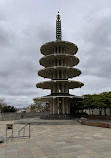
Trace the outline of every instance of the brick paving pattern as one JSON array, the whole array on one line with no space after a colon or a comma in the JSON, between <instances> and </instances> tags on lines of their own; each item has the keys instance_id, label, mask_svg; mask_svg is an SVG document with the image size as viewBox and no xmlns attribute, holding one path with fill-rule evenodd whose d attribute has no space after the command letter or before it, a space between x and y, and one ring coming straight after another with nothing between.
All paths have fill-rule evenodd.
<instances>
[{"instance_id":1,"label":"brick paving pattern","mask_svg":"<svg viewBox=\"0 0 111 158\"><path fill-rule=\"evenodd\" d=\"M76 124L74 125L31 125L31 138L19 138L9 139L3 143L0 144L0 158L111 158L111 129L105 128L96 127L83 125ZM0 124L0 135L5 137L5 131L6 125L7 123L11 123L14 121L1 121ZM22 125L18 125L18 127L17 128L15 124L14 134L19 128L20 126L20 129Z\"/></svg>"}]
</instances>

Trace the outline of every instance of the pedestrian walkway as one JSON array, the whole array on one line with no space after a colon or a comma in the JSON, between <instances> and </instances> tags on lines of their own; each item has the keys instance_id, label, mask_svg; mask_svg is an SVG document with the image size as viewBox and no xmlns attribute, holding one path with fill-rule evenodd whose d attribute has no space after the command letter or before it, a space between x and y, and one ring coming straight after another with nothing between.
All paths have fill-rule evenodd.
<instances>
[{"instance_id":1,"label":"pedestrian walkway","mask_svg":"<svg viewBox=\"0 0 111 158\"><path fill-rule=\"evenodd\" d=\"M111 158L111 129L107 128L103 128L83 125L76 124L70 125L38 125L35 124L31 125L31 138L19 138L9 139L0 145L0 158ZM0 122L0 135L4 136L5 138L5 132L6 124L8 123L12 123L15 121L4 121ZM15 126L15 131L19 129L22 125L18 126ZM34 122L35 118L31 120ZM25 119L25 121L30 121L26 119Z\"/></svg>"}]
</instances>

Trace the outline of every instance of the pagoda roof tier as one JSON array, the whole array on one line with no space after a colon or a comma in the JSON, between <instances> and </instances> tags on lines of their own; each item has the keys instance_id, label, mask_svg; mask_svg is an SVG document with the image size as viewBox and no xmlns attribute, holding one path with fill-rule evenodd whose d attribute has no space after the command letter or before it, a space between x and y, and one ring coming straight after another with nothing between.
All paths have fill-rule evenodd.
<instances>
[{"instance_id":1,"label":"pagoda roof tier","mask_svg":"<svg viewBox=\"0 0 111 158\"><path fill-rule=\"evenodd\" d=\"M59 84L59 86L63 84L67 85L69 89L80 88L84 85L84 84L78 81L66 80L50 80L52 81L47 81L41 82L37 84L36 85L37 88L48 89L52 89L53 88L53 84L56 84L54 85Z\"/></svg>"},{"instance_id":2,"label":"pagoda roof tier","mask_svg":"<svg viewBox=\"0 0 111 158\"><path fill-rule=\"evenodd\" d=\"M84 99L84 98L85 97L81 96L72 95L68 93L56 93L52 94L45 96L32 99L35 101L48 101L49 99L49 101L54 98L71 98Z\"/></svg>"},{"instance_id":3,"label":"pagoda roof tier","mask_svg":"<svg viewBox=\"0 0 111 158\"><path fill-rule=\"evenodd\" d=\"M56 40L58 41L53 41L46 43L43 45L42 45L40 50L43 55L49 55L54 53L54 48L59 47L64 48L65 49L65 53L66 51L68 55L69 54L73 55L77 53L78 49L78 47L74 44L72 42L64 41Z\"/></svg>"},{"instance_id":4,"label":"pagoda roof tier","mask_svg":"<svg viewBox=\"0 0 111 158\"><path fill-rule=\"evenodd\" d=\"M62 71L64 73L66 70L67 72L67 76L68 78L72 78L80 75L81 73L81 71L79 69L70 67L60 66L53 66L55 67L50 67L42 69L39 71L38 70L38 75L42 77L47 78L53 79L53 73L55 73L56 75L57 71Z\"/></svg>"},{"instance_id":5,"label":"pagoda roof tier","mask_svg":"<svg viewBox=\"0 0 111 158\"><path fill-rule=\"evenodd\" d=\"M51 67L53 62L54 62L55 59L62 59L62 58L66 60L66 65L71 67L77 65L79 62L79 60L76 56L68 54L51 54L53 55L48 55L43 57L39 60L40 64L41 65L45 67Z\"/></svg>"}]
</instances>

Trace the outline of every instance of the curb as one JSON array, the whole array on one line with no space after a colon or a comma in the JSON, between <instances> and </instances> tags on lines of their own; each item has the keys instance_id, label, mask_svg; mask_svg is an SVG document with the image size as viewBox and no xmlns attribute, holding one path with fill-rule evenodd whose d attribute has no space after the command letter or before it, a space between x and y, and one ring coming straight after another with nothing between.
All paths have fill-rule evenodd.
<instances>
[{"instance_id":1,"label":"curb","mask_svg":"<svg viewBox=\"0 0 111 158\"><path fill-rule=\"evenodd\" d=\"M109 123L101 122L87 121L83 121L82 119L81 123L82 125L86 125L98 127L109 128L111 128L111 124Z\"/></svg>"}]
</instances>

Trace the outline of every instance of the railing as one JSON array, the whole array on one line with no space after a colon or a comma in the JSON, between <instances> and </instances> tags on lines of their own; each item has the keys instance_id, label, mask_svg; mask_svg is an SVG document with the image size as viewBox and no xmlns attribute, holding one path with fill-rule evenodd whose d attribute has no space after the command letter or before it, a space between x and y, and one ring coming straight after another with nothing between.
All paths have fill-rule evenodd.
<instances>
[{"instance_id":1,"label":"railing","mask_svg":"<svg viewBox=\"0 0 111 158\"><path fill-rule=\"evenodd\" d=\"M26 137L29 137L30 139L31 135L31 132L30 127L31 123L25 122L15 122L12 124L6 124L6 139L9 138L13 138L24 137L22 138ZM18 124L25 124L25 126L21 128L18 132L18 136L14 136L14 129L13 129L15 124L16 126ZM8 134L8 130L11 130L12 131L11 136L8 137L7 134ZM26 127L29 126L28 129L28 135L26 135ZM21 135L21 133L23 130L23 135Z\"/></svg>"},{"instance_id":2,"label":"railing","mask_svg":"<svg viewBox=\"0 0 111 158\"><path fill-rule=\"evenodd\" d=\"M28 137L30 138L31 137L30 128L31 123L28 123L18 131L18 137ZM25 135L25 129L29 124L29 132L28 136ZM20 135L20 132L23 131L23 136Z\"/></svg>"}]
</instances>

